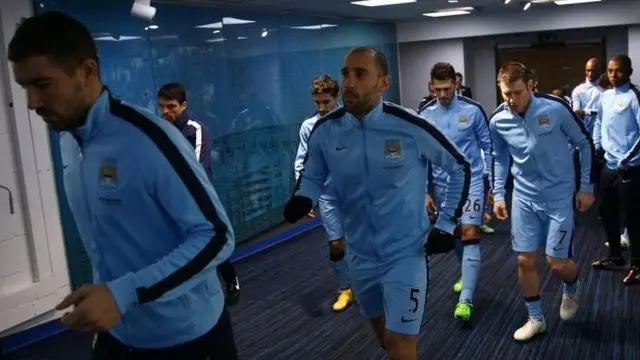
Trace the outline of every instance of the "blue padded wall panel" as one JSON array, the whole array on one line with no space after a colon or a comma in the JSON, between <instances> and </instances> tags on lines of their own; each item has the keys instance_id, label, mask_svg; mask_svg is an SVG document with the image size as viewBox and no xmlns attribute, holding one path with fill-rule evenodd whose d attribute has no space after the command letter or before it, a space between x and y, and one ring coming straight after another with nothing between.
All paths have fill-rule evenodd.
<instances>
[{"instance_id":1,"label":"blue padded wall panel","mask_svg":"<svg viewBox=\"0 0 640 360\"><path fill-rule=\"evenodd\" d=\"M311 79L325 73L339 79L343 57L350 48L363 45L372 46L382 50L388 56L393 84L385 96L387 100L399 102L396 32L395 24L341 20L332 18L240 11L193 5L154 3L158 13L152 23L130 16L131 0L46 0L37 2L37 12L53 10L63 11L85 23L96 39L103 81L115 95L131 103L157 111L156 95L159 87L168 82L182 82L187 89L188 107L193 117L205 123L214 136L213 165L214 185L234 225L239 242L281 223L281 210L291 193L293 182L293 160L298 140L299 124L314 112L309 90ZM91 281L91 269L68 207L61 183L59 148L56 134L52 134L52 147L71 276L74 287Z\"/></svg>"}]
</instances>

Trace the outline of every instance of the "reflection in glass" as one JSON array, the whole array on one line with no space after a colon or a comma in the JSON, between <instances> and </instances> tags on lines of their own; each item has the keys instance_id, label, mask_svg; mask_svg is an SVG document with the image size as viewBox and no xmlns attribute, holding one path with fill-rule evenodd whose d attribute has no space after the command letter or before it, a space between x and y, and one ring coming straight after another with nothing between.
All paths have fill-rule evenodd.
<instances>
[{"instance_id":1,"label":"reflection in glass","mask_svg":"<svg viewBox=\"0 0 640 360\"><path fill-rule=\"evenodd\" d=\"M328 18L228 10L203 6L159 3L153 23L130 16L131 2L125 1L50 0L42 2L43 6L35 11L60 10L83 21L94 35L98 49L103 80L115 95L128 102L157 113L156 93L160 85L171 82L182 82L189 91L189 105L194 117L205 123L214 137L213 164L214 185L227 210L240 241L282 223L281 210L291 193L293 185L293 160L297 146L300 122L315 112L309 98L309 83L319 74L328 74L340 80L340 69L344 55L352 47L366 45L381 49L389 58L392 77L397 78L396 32L394 24L351 21ZM61 188L60 163L57 136L52 135L52 145L65 234L74 285L90 278L90 266L85 256ZM396 84L386 94L386 99L399 103L399 92Z\"/></svg>"}]
</instances>

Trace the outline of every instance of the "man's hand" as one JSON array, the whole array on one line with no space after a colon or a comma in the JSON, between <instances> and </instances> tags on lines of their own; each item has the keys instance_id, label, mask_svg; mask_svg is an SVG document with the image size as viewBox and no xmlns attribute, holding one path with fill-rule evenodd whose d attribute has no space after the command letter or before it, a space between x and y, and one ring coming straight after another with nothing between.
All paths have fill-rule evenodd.
<instances>
[{"instance_id":1,"label":"man's hand","mask_svg":"<svg viewBox=\"0 0 640 360\"><path fill-rule=\"evenodd\" d=\"M91 332L98 332L105 331L116 325L120 320L121 315L117 304L110 291L106 285L102 284L96 285L85 285L65 297L61 303L57 305L55 309L59 311L74 306L73 310L64 314L61 319L62 322L66 327L77 330Z\"/></svg>"},{"instance_id":2,"label":"man's hand","mask_svg":"<svg viewBox=\"0 0 640 360\"><path fill-rule=\"evenodd\" d=\"M575 110L576 115L577 115L581 118L583 118L585 115L585 111L582 109L577 109L579 110Z\"/></svg>"},{"instance_id":3,"label":"man's hand","mask_svg":"<svg viewBox=\"0 0 640 360\"><path fill-rule=\"evenodd\" d=\"M487 204L492 205L494 202L494 197L492 191L489 191L487 194L487 198L486 200Z\"/></svg>"},{"instance_id":4,"label":"man's hand","mask_svg":"<svg viewBox=\"0 0 640 360\"><path fill-rule=\"evenodd\" d=\"M431 255L443 253L447 253L455 249L455 239L453 235L442 231L434 227L430 232L428 236L427 242L425 246L425 251L427 255Z\"/></svg>"},{"instance_id":5,"label":"man's hand","mask_svg":"<svg viewBox=\"0 0 640 360\"><path fill-rule=\"evenodd\" d=\"M311 218L315 218L317 216L315 208L314 210L310 210L312 211L308 213L307 217Z\"/></svg>"},{"instance_id":6,"label":"man's hand","mask_svg":"<svg viewBox=\"0 0 640 360\"><path fill-rule=\"evenodd\" d=\"M589 210L593 204L595 199L594 194L591 192L578 192L576 196L576 209L581 212L583 212Z\"/></svg>"},{"instance_id":7,"label":"man's hand","mask_svg":"<svg viewBox=\"0 0 640 360\"><path fill-rule=\"evenodd\" d=\"M302 196L294 195L287 203L284 209L283 215L286 221L290 223L294 223L309 214L313 209L313 205L312 200L306 197Z\"/></svg>"},{"instance_id":8,"label":"man's hand","mask_svg":"<svg viewBox=\"0 0 640 360\"><path fill-rule=\"evenodd\" d=\"M436 208L435 203L432 198L429 194L426 194L425 197L425 204L430 217L434 217L436 213Z\"/></svg>"},{"instance_id":9,"label":"man's hand","mask_svg":"<svg viewBox=\"0 0 640 360\"><path fill-rule=\"evenodd\" d=\"M508 219L508 212L506 202L503 200L498 200L500 201L495 201L493 206L493 210L496 216L496 218L500 220L504 220Z\"/></svg>"},{"instance_id":10,"label":"man's hand","mask_svg":"<svg viewBox=\"0 0 640 360\"><path fill-rule=\"evenodd\" d=\"M485 211L483 218L483 223L486 224L490 223L491 222L493 218L491 214L486 212Z\"/></svg>"}]
</instances>

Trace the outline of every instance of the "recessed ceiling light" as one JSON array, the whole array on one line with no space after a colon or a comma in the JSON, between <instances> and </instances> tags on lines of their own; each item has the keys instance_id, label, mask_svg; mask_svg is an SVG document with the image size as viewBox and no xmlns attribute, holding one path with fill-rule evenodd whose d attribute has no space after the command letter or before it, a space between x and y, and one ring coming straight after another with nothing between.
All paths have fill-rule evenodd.
<instances>
[{"instance_id":1,"label":"recessed ceiling light","mask_svg":"<svg viewBox=\"0 0 640 360\"><path fill-rule=\"evenodd\" d=\"M460 1L456 0L448 0L448 3L457 3Z\"/></svg>"},{"instance_id":2,"label":"recessed ceiling light","mask_svg":"<svg viewBox=\"0 0 640 360\"><path fill-rule=\"evenodd\" d=\"M474 9L473 7L463 7L461 8L446 9L435 11L436 12L424 13L423 16L438 18L436 17L442 17L462 15L466 15L471 13Z\"/></svg>"},{"instance_id":3,"label":"recessed ceiling light","mask_svg":"<svg viewBox=\"0 0 640 360\"><path fill-rule=\"evenodd\" d=\"M531 2L528 2L524 5L523 10L526 11L530 8L532 4Z\"/></svg>"},{"instance_id":4,"label":"recessed ceiling light","mask_svg":"<svg viewBox=\"0 0 640 360\"><path fill-rule=\"evenodd\" d=\"M196 28L210 28L219 29L223 27L223 25L233 25L246 24L255 23L255 21L250 20L246 20L229 17L225 17L220 21L218 22L201 25L196 26Z\"/></svg>"},{"instance_id":5,"label":"recessed ceiling light","mask_svg":"<svg viewBox=\"0 0 640 360\"><path fill-rule=\"evenodd\" d=\"M352 1L351 4L355 5L371 7L384 6L404 4L413 3L417 2L417 0L365 0L361 1Z\"/></svg>"},{"instance_id":6,"label":"recessed ceiling light","mask_svg":"<svg viewBox=\"0 0 640 360\"><path fill-rule=\"evenodd\" d=\"M557 5L563 6L561 5L570 5L588 3L600 2L603 0L558 0L553 2Z\"/></svg>"},{"instance_id":7,"label":"recessed ceiling light","mask_svg":"<svg viewBox=\"0 0 640 360\"><path fill-rule=\"evenodd\" d=\"M337 27L337 25L333 24L319 24L321 25L317 25L297 26L292 26L289 28L293 29L310 30L319 30L327 28Z\"/></svg>"}]
</instances>

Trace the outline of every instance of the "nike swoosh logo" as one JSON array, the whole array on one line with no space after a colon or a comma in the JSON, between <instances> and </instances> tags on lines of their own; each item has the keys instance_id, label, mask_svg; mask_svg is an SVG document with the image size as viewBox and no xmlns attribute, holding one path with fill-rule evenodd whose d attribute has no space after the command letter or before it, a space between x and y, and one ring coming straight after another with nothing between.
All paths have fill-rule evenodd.
<instances>
[{"instance_id":1,"label":"nike swoosh logo","mask_svg":"<svg viewBox=\"0 0 640 360\"><path fill-rule=\"evenodd\" d=\"M403 316L401 319L402 324L403 323L407 323L412 322L418 320L414 318L415 319L407 319Z\"/></svg>"},{"instance_id":2,"label":"nike swoosh logo","mask_svg":"<svg viewBox=\"0 0 640 360\"><path fill-rule=\"evenodd\" d=\"M336 147L335 149L336 151L340 151L346 148L347 147L341 146L343 147Z\"/></svg>"},{"instance_id":3,"label":"nike swoosh logo","mask_svg":"<svg viewBox=\"0 0 640 360\"><path fill-rule=\"evenodd\" d=\"M625 180L624 178L622 181L622 183L628 183L631 181L629 179Z\"/></svg>"},{"instance_id":4,"label":"nike swoosh logo","mask_svg":"<svg viewBox=\"0 0 640 360\"><path fill-rule=\"evenodd\" d=\"M558 251L564 249L562 247L558 248L559 247L553 247L553 251Z\"/></svg>"}]
</instances>

